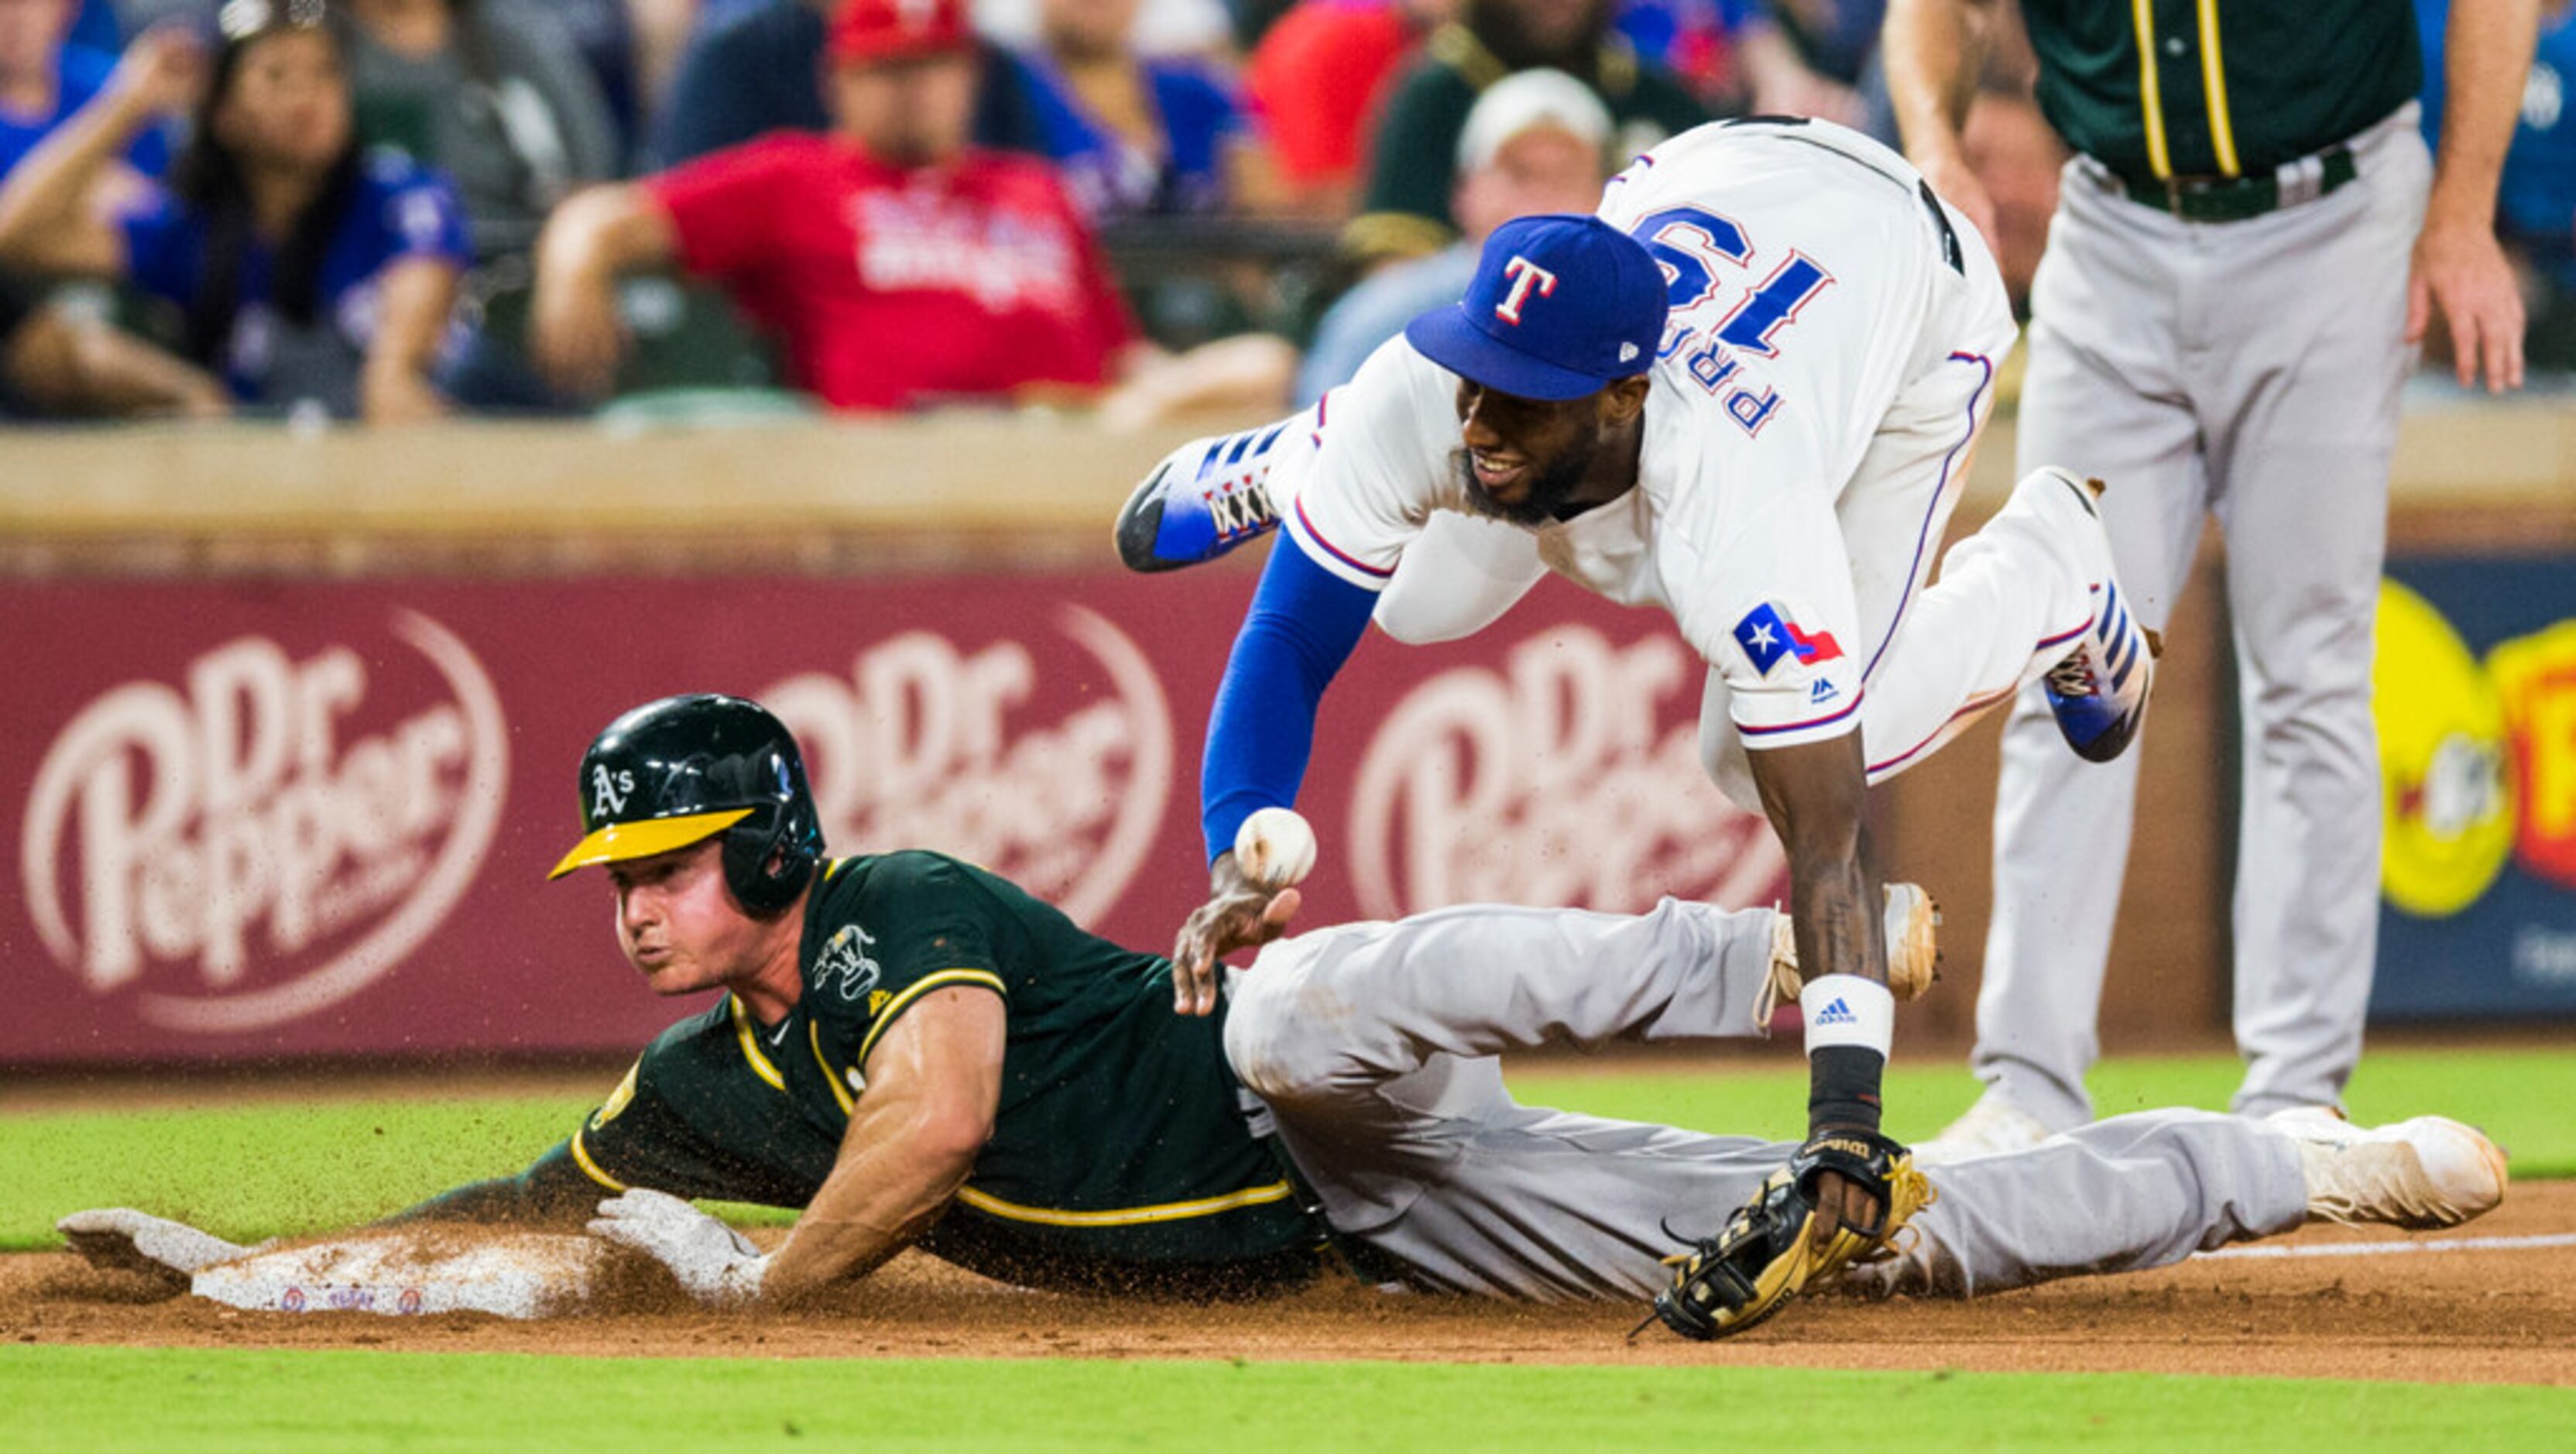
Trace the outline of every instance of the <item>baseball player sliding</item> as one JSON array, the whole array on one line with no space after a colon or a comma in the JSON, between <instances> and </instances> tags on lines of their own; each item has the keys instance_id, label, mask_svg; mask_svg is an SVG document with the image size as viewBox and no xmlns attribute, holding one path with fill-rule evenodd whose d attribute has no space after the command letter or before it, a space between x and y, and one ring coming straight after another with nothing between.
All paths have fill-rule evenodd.
<instances>
[{"instance_id":1,"label":"baseball player sliding","mask_svg":"<svg viewBox=\"0 0 2576 1454\"><path fill-rule=\"evenodd\" d=\"M1005 880L932 852L827 859L797 746L772 715L743 699L694 695L647 703L608 726L580 764L584 835L554 873L602 866L615 890L620 947L655 993L727 992L656 1039L601 1108L521 1174L451 1190L397 1219L578 1226L659 1260L703 1303L754 1308L788 1304L863 1275L908 1244L1010 1283L1071 1289L1240 1295L1296 1285L1341 1256L1372 1279L1464 1293L1549 1299L1653 1297L1668 1324L1699 1337L1747 1326L1814 1281L1847 1275L1877 1293L1981 1292L2071 1273L2145 1267L2319 1217L2430 1228L2474 1217L2502 1198L2504 1158L2476 1131L2431 1117L2372 1132L2327 1119L2270 1122L2180 1110L2117 1117L2025 1152L1882 1179L1894 1239L1875 1261L1847 1236L1810 1255L1809 1155L1792 1146L1518 1106L1492 1057L1515 1046L1750 1036L1801 977L1779 915L1667 901L1645 916L1479 907L1326 930L1271 944L1203 1019L1169 1014L1170 962L1100 941ZM250 1252L182 1225L123 1209L76 1213L61 1225L92 1261L185 1277ZM784 1242L766 1254L681 1198L716 1197L803 1209ZM1929 971L1931 916L1918 893L1890 896L1887 932L1903 972ZM1707 1238L1667 1274L1673 1230ZM2081 1217L2029 1217L2040 1204L2087 1208Z\"/></svg>"},{"instance_id":2,"label":"baseball player sliding","mask_svg":"<svg viewBox=\"0 0 2576 1454\"><path fill-rule=\"evenodd\" d=\"M1246 814L1296 797L1319 698L1371 619L1408 642L1447 638L1486 626L1549 570L1624 604L1661 606L1709 665L1701 717L1703 764L1733 801L1765 812L1788 850L1799 955L1822 972L1807 988L1811 1145L1862 1145L1883 1163L1897 1150L1877 1134L1893 1011L1863 819L1865 786L1917 760L2024 683L2042 679L2065 742L2086 759L2117 757L2144 718L2156 644L2126 609L2091 484L2058 470L2032 472L1988 524L1944 555L1940 583L1925 585L2016 330L1997 270L1976 232L1889 149L1826 122L1759 117L1695 129L1645 155L1610 184L1598 216L1526 218L1493 233L1464 302L1421 316L1309 415L1252 435L1184 448L1138 491L1119 522L1122 555L1149 570L1232 548L1255 516L1286 521L1227 667L1211 723L1202 787L1213 891L1177 938L1175 989L1185 1012L1211 1011L1219 956L1280 933L1295 905L1246 880L1226 850ZM1820 1194L1826 1225L1876 1232L1877 1200L1829 1169Z\"/></svg>"}]
</instances>

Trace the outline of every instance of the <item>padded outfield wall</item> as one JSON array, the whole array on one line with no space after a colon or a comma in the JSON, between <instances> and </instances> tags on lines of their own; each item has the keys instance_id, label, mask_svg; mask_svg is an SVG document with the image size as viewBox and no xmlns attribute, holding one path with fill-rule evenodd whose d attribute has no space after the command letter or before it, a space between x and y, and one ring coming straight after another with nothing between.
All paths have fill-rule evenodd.
<instances>
[{"instance_id":1,"label":"padded outfield wall","mask_svg":"<svg viewBox=\"0 0 2576 1454\"><path fill-rule=\"evenodd\" d=\"M1253 564L1137 579L1115 565L1107 525L1130 483L1181 435L1124 439L1051 417L656 432L484 425L306 438L255 428L15 435L0 443L0 742L0 967L15 1013L0 1022L0 1063L209 1062L272 1057L622 1051L669 1019L616 956L600 884L543 880L576 831L576 759L591 733L623 706L669 691L719 688L770 701L805 740L834 849L936 846L1010 873L1121 941L1160 948L1205 884L1194 788L1202 727ZM1320 922L1485 898L1642 909L1662 893L1766 903L1784 891L1777 843L1699 777L1693 740L1700 672L1664 621L1551 582L1475 640L1419 650L1372 637L1328 700L1303 805L1326 847L1307 911ZM2426 414L2407 430L2392 571L2452 633L2409 633L2408 718L2390 757L2396 819L2390 1015L2576 1014L2576 666L2576 482L2576 433L2562 410L2526 406ZM2149 788L2106 1017L2113 1045L2204 1035L2223 1018L2231 724L2222 611L2205 581L2176 615L2148 753ZM1965 1033L1982 930L1994 747L1988 726L1882 795L1892 867L1944 898L1948 987L1908 1016L1918 1045ZM1986 445L1960 521L1980 520L2009 484L2009 423Z\"/></svg>"}]
</instances>

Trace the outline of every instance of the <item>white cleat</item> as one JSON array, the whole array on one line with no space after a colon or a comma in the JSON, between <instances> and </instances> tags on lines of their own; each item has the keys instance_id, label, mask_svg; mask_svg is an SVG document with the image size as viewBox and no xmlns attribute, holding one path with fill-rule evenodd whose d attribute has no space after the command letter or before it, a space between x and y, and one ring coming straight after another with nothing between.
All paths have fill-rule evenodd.
<instances>
[{"instance_id":1,"label":"white cleat","mask_svg":"<svg viewBox=\"0 0 2576 1454\"><path fill-rule=\"evenodd\" d=\"M1921 1166L1947 1165L1984 1156L2029 1149L2046 1140L2051 1133L2045 1125L1994 1089L1987 1090L1974 1105L1935 1136L1911 1148L1916 1163Z\"/></svg>"},{"instance_id":2,"label":"white cleat","mask_svg":"<svg viewBox=\"0 0 2576 1454\"><path fill-rule=\"evenodd\" d=\"M1939 907L1924 889L1913 883L1891 882L1884 885L1883 929L1887 954L1888 988L1896 1001L1911 1001L1923 995L1937 978ZM1778 1004L1796 1002L1804 982L1797 955L1792 917L1783 911L1774 921L1770 977L1755 1008L1755 1023L1767 1024Z\"/></svg>"},{"instance_id":3,"label":"white cleat","mask_svg":"<svg viewBox=\"0 0 2576 1454\"><path fill-rule=\"evenodd\" d=\"M2477 1129L2440 1116L2422 1116L2373 1129L2358 1128L2330 1110L2302 1107L2265 1116L2265 1123L2291 1137L2299 1146L2311 1220L2425 1230L2455 1226L2493 1209L2501 1202L2509 1176L2505 1153Z\"/></svg>"}]
</instances>

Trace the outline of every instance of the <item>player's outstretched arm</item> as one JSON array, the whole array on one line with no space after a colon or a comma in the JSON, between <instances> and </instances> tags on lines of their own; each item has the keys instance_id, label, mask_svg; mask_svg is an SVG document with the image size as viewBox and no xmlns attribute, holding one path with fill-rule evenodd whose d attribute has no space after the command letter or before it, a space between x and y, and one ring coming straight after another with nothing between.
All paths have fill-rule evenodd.
<instances>
[{"instance_id":1,"label":"player's outstretched arm","mask_svg":"<svg viewBox=\"0 0 2576 1454\"><path fill-rule=\"evenodd\" d=\"M257 1249L232 1243L188 1225L123 1207L75 1212L55 1224L72 1249L93 1266L104 1269L140 1273L154 1280L164 1294L173 1295L186 1290L190 1276L200 1268L250 1254Z\"/></svg>"},{"instance_id":2,"label":"player's outstretched arm","mask_svg":"<svg viewBox=\"0 0 2576 1454\"><path fill-rule=\"evenodd\" d=\"M1212 712L1202 772L1202 823L1211 860L1210 896L1178 932L1173 953L1176 1013L1212 1014L1216 1001L1216 966L1225 954L1279 937L1299 905L1298 893L1256 886L1235 867L1231 849L1242 822L1263 807L1292 805L1311 753L1314 725L1322 694L1363 635L1378 597L1322 569L1289 534L1281 533L1227 662Z\"/></svg>"},{"instance_id":3,"label":"player's outstretched arm","mask_svg":"<svg viewBox=\"0 0 2576 1454\"><path fill-rule=\"evenodd\" d=\"M963 1186L991 1130L998 1107L1007 1013L1003 999L982 988L956 986L928 993L884 1033L862 1069L867 1088L855 1107L834 1168L777 1252L764 1256L736 1233L675 1197L638 1190L601 1202L590 1231L661 1260L698 1301L721 1306L784 1305L872 1270L927 1230Z\"/></svg>"},{"instance_id":4,"label":"player's outstretched arm","mask_svg":"<svg viewBox=\"0 0 2576 1454\"><path fill-rule=\"evenodd\" d=\"M1877 883L1866 859L1866 770L1860 734L1856 731L1825 741L1751 752L1748 758L1769 819L1786 847L1790 863L1792 919L1801 964L1818 967L1802 991L1811 1074L1809 1147L1853 1131L1875 1139L1881 1120L1880 1087L1892 1017ZM1866 1236L1880 1231L1885 1207L1857 1181L1825 1169L1815 1190L1816 1236L1820 1246L1845 1225Z\"/></svg>"}]
</instances>

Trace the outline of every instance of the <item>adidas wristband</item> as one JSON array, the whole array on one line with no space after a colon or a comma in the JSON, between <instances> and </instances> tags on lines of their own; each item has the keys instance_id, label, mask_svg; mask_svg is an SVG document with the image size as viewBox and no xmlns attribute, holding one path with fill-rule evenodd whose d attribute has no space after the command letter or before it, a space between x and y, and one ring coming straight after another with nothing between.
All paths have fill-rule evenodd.
<instances>
[{"instance_id":1,"label":"adidas wristband","mask_svg":"<svg viewBox=\"0 0 2576 1454\"><path fill-rule=\"evenodd\" d=\"M1875 1051L1882 1059L1888 1054L1892 1040L1894 998L1886 985L1855 975L1831 974L1806 982L1798 998L1804 1022L1804 1047L1809 1057L1828 1047L1857 1047Z\"/></svg>"}]
</instances>

